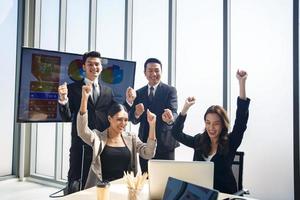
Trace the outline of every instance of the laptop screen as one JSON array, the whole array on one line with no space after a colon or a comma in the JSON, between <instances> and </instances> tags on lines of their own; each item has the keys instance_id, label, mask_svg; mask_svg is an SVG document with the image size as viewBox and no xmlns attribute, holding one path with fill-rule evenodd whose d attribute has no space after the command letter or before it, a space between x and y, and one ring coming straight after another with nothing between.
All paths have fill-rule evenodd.
<instances>
[{"instance_id":1,"label":"laptop screen","mask_svg":"<svg viewBox=\"0 0 300 200\"><path fill-rule=\"evenodd\" d=\"M165 190L163 198L163 200L216 200L218 197L218 191L210 189L183 181L169 176L168 181Z\"/></svg>"},{"instance_id":2,"label":"laptop screen","mask_svg":"<svg viewBox=\"0 0 300 200\"><path fill-rule=\"evenodd\" d=\"M149 191L151 199L162 199L168 179L169 177L173 177L181 180L189 182L193 184L198 185L209 188L213 188L213 184L214 166L213 162L197 161L185 161L163 160L148 160L149 182Z\"/></svg>"}]
</instances>

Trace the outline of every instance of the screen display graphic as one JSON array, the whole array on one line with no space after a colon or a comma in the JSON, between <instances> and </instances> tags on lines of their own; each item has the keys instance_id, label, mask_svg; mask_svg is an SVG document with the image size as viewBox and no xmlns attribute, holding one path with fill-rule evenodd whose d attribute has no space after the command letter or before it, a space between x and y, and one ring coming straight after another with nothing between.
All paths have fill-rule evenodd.
<instances>
[{"instance_id":1,"label":"screen display graphic","mask_svg":"<svg viewBox=\"0 0 300 200\"><path fill-rule=\"evenodd\" d=\"M63 52L53 51L23 47L21 55L21 67L18 103L18 111L17 122L60 122L61 120L58 110L58 91L57 93L58 86L65 82L70 83L76 81L81 81L85 76L84 71L82 68L82 55ZM134 85L134 80L136 63L132 61L122 60L110 58L102 58L102 63L103 69L99 78L101 84L108 86L113 90L115 101L121 103L125 102L125 95L127 87Z\"/></svg>"}]
</instances>

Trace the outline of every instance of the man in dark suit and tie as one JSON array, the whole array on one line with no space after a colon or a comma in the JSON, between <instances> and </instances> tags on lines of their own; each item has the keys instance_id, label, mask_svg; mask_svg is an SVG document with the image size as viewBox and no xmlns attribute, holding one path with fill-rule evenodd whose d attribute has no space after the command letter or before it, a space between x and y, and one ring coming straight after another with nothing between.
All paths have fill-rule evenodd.
<instances>
[{"instance_id":1,"label":"man in dark suit and tie","mask_svg":"<svg viewBox=\"0 0 300 200\"><path fill-rule=\"evenodd\" d=\"M113 97L112 90L100 84L98 78L102 70L101 59L100 53L95 51L84 53L83 58L83 69L85 72L85 77L83 80L74 82L68 85L65 83L58 88L59 98L59 111L63 121L72 121L71 143L69 163L68 180L68 190L64 193L70 193L75 192L84 187L92 159L92 148L83 142L80 137L78 137L76 124L77 116L80 106L82 91L82 85L91 84L93 89L91 92L88 102L88 126L92 129L97 129L101 131L105 130L109 125L107 115L107 111L114 102Z\"/></svg>"},{"instance_id":2,"label":"man in dark suit and tie","mask_svg":"<svg viewBox=\"0 0 300 200\"><path fill-rule=\"evenodd\" d=\"M154 159L158 159L175 160L175 148L179 146L178 142L172 137L171 132L173 122L177 116L177 92L175 88L161 82L162 64L157 58L148 58L144 65L144 73L149 83L135 92L133 88L128 88L126 93L127 107L130 107L129 120L134 124L140 124L139 129L139 138L144 142L146 142L149 128L145 111L148 109L157 116L156 126L157 140L157 147ZM148 160L140 159L140 163L142 172L148 172Z\"/></svg>"}]
</instances>

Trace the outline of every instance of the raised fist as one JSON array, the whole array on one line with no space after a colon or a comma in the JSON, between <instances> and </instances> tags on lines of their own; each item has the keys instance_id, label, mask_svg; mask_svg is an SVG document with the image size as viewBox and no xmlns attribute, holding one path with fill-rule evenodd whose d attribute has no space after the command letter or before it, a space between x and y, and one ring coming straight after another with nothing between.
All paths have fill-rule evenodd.
<instances>
[{"instance_id":1,"label":"raised fist","mask_svg":"<svg viewBox=\"0 0 300 200\"><path fill-rule=\"evenodd\" d=\"M185 102L185 103L181 112L181 114L185 115L191 106L195 104L195 99L196 101L195 97L188 97Z\"/></svg>"},{"instance_id":2,"label":"raised fist","mask_svg":"<svg viewBox=\"0 0 300 200\"><path fill-rule=\"evenodd\" d=\"M136 105L135 108L135 115L137 118L141 116L145 110L144 107L145 106L141 103L140 103Z\"/></svg>"},{"instance_id":3,"label":"raised fist","mask_svg":"<svg viewBox=\"0 0 300 200\"><path fill-rule=\"evenodd\" d=\"M162 115L162 120L168 124L172 123L174 120L174 118L171 110L169 109L164 109L164 113Z\"/></svg>"},{"instance_id":4,"label":"raised fist","mask_svg":"<svg viewBox=\"0 0 300 200\"><path fill-rule=\"evenodd\" d=\"M63 84L58 87L58 90L59 98L62 102L63 101L67 99L68 93L67 83L65 81Z\"/></svg>"},{"instance_id":5,"label":"raised fist","mask_svg":"<svg viewBox=\"0 0 300 200\"><path fill-rule=\"evenodd\" d=\"M148 108L147 110L147 120L150 126L153 125L155 125L156 121L156 115L150 111L149 110Z\"/></svg>"},{"instance_id":6,"label":"raised fist","mask_svg":"<svg viewBox=\"0 0 300 200\"><path fill-rule=\"evenodd\" d=\"M246 71L242 70L237 70L236 76L239 81L241 80L245 80L246 79L248 75Z\"/></svg>"},{"instance_id":7,"label":"raised fist","mask_svg":"<svg viewBox=\"0 0 300 200\"><path fill-rule=\"evenodd\" d=\"M129 87L128 87L126 91L126 99L128 103L133 104L134 101L137 95L136 96L136 92L133 88Z\"/></svg>"},{"instance_id":8,"label":"raised fist","mask_svg":"<svg viewBox=\"0 0 300 200\"><path fill-rule=\"evenodd\" d=\"M82 97L87 98L88 98L88 97L90 94L92 90L92 85L90 84L86 84L88 85L83 85L82 88Z\"/></svg>"}]
</instances>

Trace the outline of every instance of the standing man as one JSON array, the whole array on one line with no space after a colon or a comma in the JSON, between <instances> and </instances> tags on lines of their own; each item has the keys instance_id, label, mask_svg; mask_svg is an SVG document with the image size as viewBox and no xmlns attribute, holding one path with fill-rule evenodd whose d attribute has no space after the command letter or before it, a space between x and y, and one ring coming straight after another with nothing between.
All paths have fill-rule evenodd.
<instances>
[{"instance_id":1,"label":"standing man","mask_svg":"<svg viewBox=\"0 0 300 200\"><path fill-rule=\"evenodd\" d=\"M149 130L149 126L147 122L146 112L147 108L157 116L156 126L157 140L157 147L154 159L158 159L175 160L175 148L179 146L179 144L171 135L172 124L177 116L177 92L175 88L161 82L162 65L159 59L153 58L146 59L144 66L144 73L149 83L135 92L132 88L128 88L126 94L127 107L130 106L129 119L134 124L140 123L139 130L139 138L144 142L146 142ZM140 164L142 172L148 172L148 161L140 157Z\"/></svg>"},{"instance_id":2,"label":"standing man","mask_svg":"<svg viewBox=\"0 0 300 200\"><path fill-rule=\"evenodd\" d=\"M63 121L72 121L71 143L70 152L67 190L64 194L69 194L77 191L84 187L92 159L92 148L84 143L78 135L76 126L77 116L80 107L82 92L82 85L92 85L93 88L89 97L87 106L88 112L88 126L92 129L97 129L101 131L105 130L109 125L107 115L107 111L114 102L113 97L112 90L100 84L98 78L102 70L101 59L101 53L94 51L83 54L83 69L85 72L85 78L80 81L69 84L63 83L65 84L59 86L58 90L59 96L59 111Z\"/></svg>"}]
</instances>

